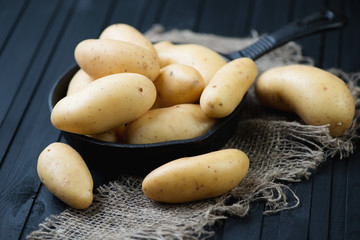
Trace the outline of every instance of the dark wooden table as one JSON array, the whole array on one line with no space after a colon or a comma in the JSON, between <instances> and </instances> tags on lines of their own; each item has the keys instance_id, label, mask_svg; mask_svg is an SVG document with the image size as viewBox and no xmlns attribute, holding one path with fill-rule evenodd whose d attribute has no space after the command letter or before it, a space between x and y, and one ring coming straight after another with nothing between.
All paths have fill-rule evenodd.
<instances>
[{"instance_id":1,"label":"dark wooden table","mask_svg":"<svg viewBox=\"0 0 360 240\"><path fill-rule=\"evenodd\" d=\"M63 141L59 132L51 124L47 99L50 88L61 74L75 64L73 54L76 44L85 38L96 38L105 27L112 23L127 23L144 32L155 23L161 23L166 29L177 28L230 36L249 36L252 29L257 30L260 34L270 32L292 20L318 10L328 8L347 15L350 24L344 29L315 35L298 41L303 47L304 54L313 58L318 66L322 68L336 67L348 72L360 72L360 0L279 0L275 1L261 0L183 0L179 1L147 0L118 1L114 0L0 0L0 239L23 239L51 214L58 214L64 210L66 206L51 194L41 183L37 175L36 166L38 155L48 144L57 141ZM269 216L262 216L263 204L254 205L249 215L243 218L230 217L221 228L217 229L215 239L360 239L360 151L357 147L351 157L341 160L337 157L330 159L307 181L290 185L301 200L301 205L296 209ZM95 181L96 186L106 182L105 178L98 177Z\"/></svg>"}]
</instances>

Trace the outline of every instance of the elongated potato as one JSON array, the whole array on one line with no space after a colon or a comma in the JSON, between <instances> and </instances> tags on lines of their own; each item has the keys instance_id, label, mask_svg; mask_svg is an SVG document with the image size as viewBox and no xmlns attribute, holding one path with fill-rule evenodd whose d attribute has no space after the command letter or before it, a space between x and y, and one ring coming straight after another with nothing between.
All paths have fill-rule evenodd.
<instances>
[{"instance_id":1,"label":"elongated potato","mask_svg":"<svg viewBox=\"0 0 360 240\"><path fill-rule=\"evenodd\" d=\"M329 130L331 135L335 137L343 135L351 125L354 117L355 105L352 95L346 84L338 77L326 71L316 67L303 65L292 65L274 68L263 73L258 79L255 85L256 93L261 103L267 106L276 108L282 110L294 112L307 124L312 125L323 125L330 124Z\"/></svg>"},{"instance_id":2,"label":"elongated potato","mask_svg":"<svg viewBox=\"0 0 360 240\"><path fill-rule=\"evenodd\" d=\"M131 144L141 144L152 143L175 140L188 139L200 136L209 130L217 121L214 119L207 117L202 111L198 104L181 104L165 108L151 109L139 118L129 123L126 127L124 135L125 142Z\"/></svg>"},{"instance_id":3,"label":"elongated potato","mask_svg":"<svg viewBox=\"0 0 360 240\"><path fill-rule=\"evenodd\" d=\"M86 135L99 134L113 129L138 118L151 108L156 98L156 90L152 81L146 77L142 75L134 73L121 73L111 75L95 80L82 91L69 95L62 99L55 105L51 114L51 120L54 127L64 131Z\"/></svg>"},{"instance_id":4,"label":"elongated potato","mask_svg":"<svg viewBox=\"0 0 360 240\"><path fill-rule=\"evenodd\" d=\"M75 49L75 58L81 69L82 69L94 79L97 79L109 75L119 73L138 73L147 76L150 80L155 80L160 71L160 67L156 56L150 51L142 47L129 43L117 40L103 39L87 39L78 44Z\"/></svg>"},{"instance_id":5,"label":"elongated potato","mask_svg":"<svg viewBox=\"0 0 360 240\"><path fill-rule=\"evenodd\" d=\"M222 66L226 64L226 60L219 54L212 50L206 47L200 45L194 44L173 44L167 41L163 41L155 44L154 45L159 57L160 61L160 66L164 67L170 64L178 63L188 65L193 67L198 70L204 79L206 86L212 77Z\"/></svg>"},{"instance_id":6,"label":"elongated potato","mask_svg":"<svg viewBox=\"0 0 360 240\"><path fill-rule=\"evenodd\" d=\"M169 162L150 172L144 179L142 185L142 189L145 195L149 198L156 201L170 203L181 203L216 197L221 195L229 191L239 184L246 175L249 167L249 159L245 153L236 149L226 149L192 157L182 158Z\"/></svg>"},{"instance_id":7,"label":"elongated potato","mask_svg":"<svg viewBox=\"0 0 360 240\"><path fill-rule=\"evenodd\" d=\"M153 107L155 108L160 107L168 107L174 105L186 103L194 103L198 101L203 90L205 86L205 83L200 73L194 68L190 66L182 64L170 64L160 70L160 73L156 79L155 78L154 84L157 90L157 97Z\"/></svg>"},{"instance_id":8,"label":"elongated potato","mask_svg":"<svg viewBox=\"0 0 360 240\"><path fill-rule=\"evenodd\" d=\"M37 171L40 179L49 191L71 207L78 209L84 209L90 206L93 200L93 180L90 172L82 157L78 153L78 152L68 145L64 143L57 142L51 144L44 149L39 156L37 166Z\"/></svg>"},{"instance_id":9,"label":"elongated potato","mask_svg":"<svg viewBox=\"0 0 360 240\"><path fill-rule=\"evenodd\" d=\"M137 45L146 49L154 53L157 58L157 53L153 45L140 31L133 27L127 24L121 23L116 23L118 24L113 24L104 29L102 33L100 34L99 39L108 39L119 40Z\"/></svg>"},{"instance_id":10,"label":"elongated potato","mask_svg":"<svg viewBox=\"0 0 360 240\"><path fill-rule=\"evenodd\" d=\"M67 92L67 95L77 92L83 89L89 85L93 80L92 78L81 69L79 69L70 81Z\"/></svg>"},{"instance_id":11,"label":"elongated potato","mask_svg":"<svg viewBox=\"0 0 360 240\"><path fill-rule=\"evenodd\" d=\"M249 58L239 58L228 63L218 70L202 93L200 99L200 105L202 109L208 116L216 118L222 118L231 114L241 101L248 90L256 78L257 72L256 64Z\"/></svg>"},{"instance_id":12,"label":"elongated potato","mask_svg":"<svg viewBox=\"0 0 360 240\"><path fill-rule=\"evenodd\" d=\"M87 136L92 138L106 142L118 143L122 142L122 138L123 132L125 128L125 125L121 125L121 126L114 129L109 130L103 133L98 134L88 135Z\"/></svg>"}]
</instances>

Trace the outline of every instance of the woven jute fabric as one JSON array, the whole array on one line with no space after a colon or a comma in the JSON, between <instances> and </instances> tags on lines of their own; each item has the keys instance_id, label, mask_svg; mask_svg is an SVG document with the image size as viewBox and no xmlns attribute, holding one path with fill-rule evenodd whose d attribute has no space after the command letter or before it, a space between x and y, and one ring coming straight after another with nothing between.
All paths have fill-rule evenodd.
<instances>
[{"instance_id":1,"label":"woven jute fabric","mask_svg":"<svg viewBox=\"0 0 360 240\"><path fill-rule=\"evenodd\" d=\"M216 223L220 223L230 215L242 217L248 213L253 203L260 201L264 202L264 214L273 214L279 211L296 208L301 201L291 189L289 183L294 182L305 181L313 175L325 160L337 155L341 159L348 156L353 152L354 142L357 136L359 114L358 109L360 103L358 82L360 78L360 73L345 73L338 69L328 69L346 82L351 90L356 103L356 114L353 125L347 134L338 138L333 138L329 135L328 126L312 126L306 125L295 115L270 110L265 108L258 103L252 87L248 92L236 133L223 148L237 148L245 152L250 158L250 167L248 173L243 181L228 193L216 198L212 199L182 204L165 204L152 201L143 194L141 188L142 178L133 176L119 176L118 180L107 183L96 189L93 204L86 210L77 210L70 208L56 216L51 216L41 223L39 229L29 234L28 239L191 239L208 238L214 234L212 226ZM213 35L196 33L186 30L177 30L165 31L159 26L155 26L145 34L152 41L168 40L177 42L201 44L222 53L229 53L240 49L255 41L258 37L255 32L250 38L232 38ZM282 47L262 57L256 61L260 73L272 67L297 63L313 65L312 59L301 55L301 46L291 42Z\"/></svg>"}]
</instances>

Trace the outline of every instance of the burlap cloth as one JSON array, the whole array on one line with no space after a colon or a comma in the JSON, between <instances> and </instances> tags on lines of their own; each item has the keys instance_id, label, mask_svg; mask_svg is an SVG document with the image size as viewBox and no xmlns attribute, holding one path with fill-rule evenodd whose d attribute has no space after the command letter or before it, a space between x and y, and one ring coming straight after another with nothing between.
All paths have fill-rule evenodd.
<instances>
[{"instance_id":1,"label":"burlap cloth","mask_svg":"<svg viewBox=\"0 0 360 240\"><path fill-rule=\"evenodd\" d=\"M88 209L81 211L69 208L57 216L52 216L48 218L40 225L38 230L31 233L27 239L137 239L141 238L152 239L195 239L211 237L213 233L211 226L230 215L243 216L247 214L252 204L256 201L263 201L265 205L264 214L272 214L282 210L296 208L301 201L289 187L289 182L297 182L308 179L326 159L337 155L343 158L352 153L354 141L357 137L359 97L360 90L358 84L360 73L345 73L337 69L327 69L346 81L353 94L357 108L354 124L348 134L339 138L330 137L326 126L306 126L294 115L276 112L264 108L257 103L253 89L250 89L236 135L226 144L225 148L233 147L243 150L249 157L251 162L249 171L245 179L229 193L214 199L184 204L160 204L146 198L141 191L141 178L130 176L120 176L119 180L108 183L96 189L93 203ZM188 42L202 44L222 53L228 53L240 49L254 41L259 37L254 34L246 39L232 38L175 30L166 32L159 26L155 26L145 34L151 41L167 40L179 42ZM264 56L256 61L260 73L271 67L295 63L313 64L312 59L302 56L301 47L292 41L286 45Z\"/></svg>"}]
</instances>

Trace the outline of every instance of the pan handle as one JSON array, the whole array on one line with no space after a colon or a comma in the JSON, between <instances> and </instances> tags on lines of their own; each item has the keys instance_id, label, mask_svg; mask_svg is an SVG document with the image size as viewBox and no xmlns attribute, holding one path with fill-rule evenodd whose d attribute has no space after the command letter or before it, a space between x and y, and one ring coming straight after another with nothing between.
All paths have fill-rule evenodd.
<instances>
[{"instance_id":1,"label":"pan handle","mask_svg":"<svg viewBox=\"0 0 360 240\"><path fill-rule=\"evenodd\" d=\"M235 59L241 57L248 57L254 60L257 59L266 53L288 42L316 33L324 31L338 28L343 27L347 24L347 20L345 16L335 15L331 10L324 10L326 11L317 12L288 24L276 31L269 35L263 37L251 45L237 52L232 53L227 56L231 59Z\"/></svg>"}]
</instances>

